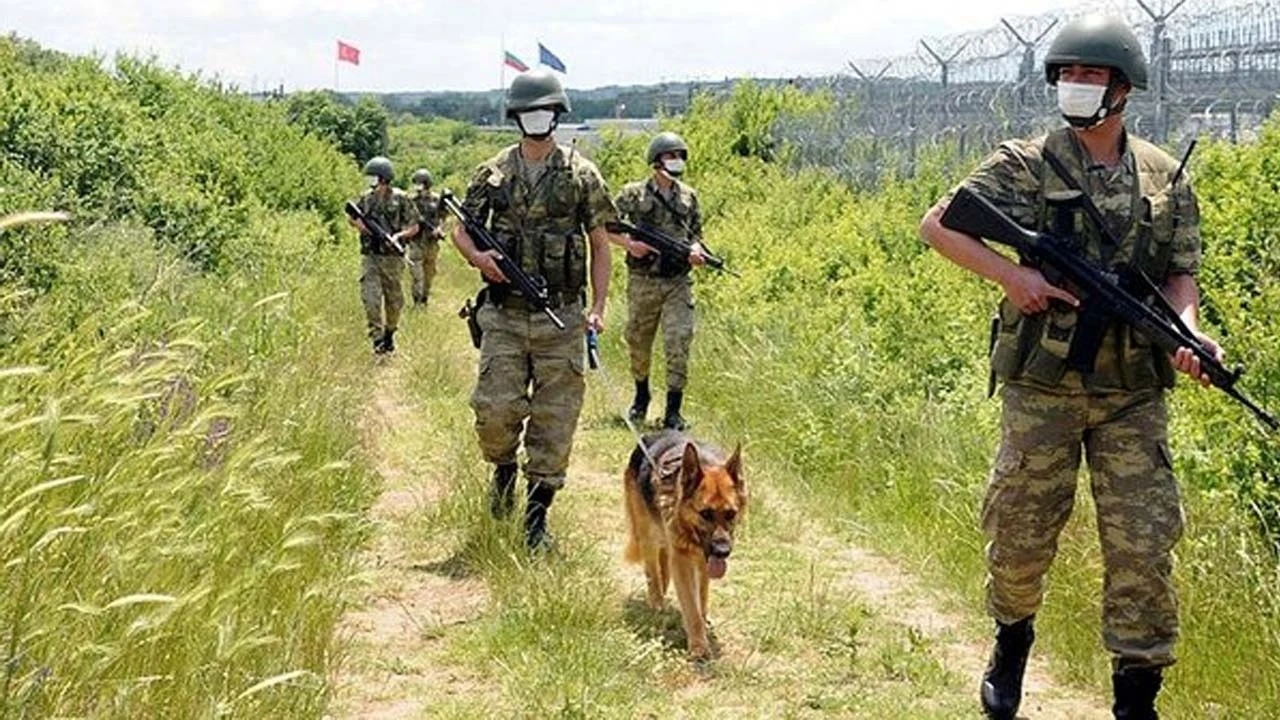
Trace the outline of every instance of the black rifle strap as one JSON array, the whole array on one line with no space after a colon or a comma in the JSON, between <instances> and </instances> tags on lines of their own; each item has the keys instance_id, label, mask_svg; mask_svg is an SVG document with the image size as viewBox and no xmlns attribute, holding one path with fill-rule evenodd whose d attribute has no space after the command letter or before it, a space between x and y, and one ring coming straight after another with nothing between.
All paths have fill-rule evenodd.
<instances>
[{"instance_id":1,"label":"black rifle strap","mask_svg":"<svg viewBox=\"0 0 1280 720\"><path fill-rule=\"evenodd\" d=\"M1114 234L1102 213L1089 195L1057 156L1046 147L1042 152L1044 159L1067 187L1079 193L1084 211L1101 236L1104 242L1103 255L1103 263L1110 263L1111 259L1120 247L1120 239ZM1130 224L1134 221L1131 217Z\"/></svg>"},{"instance_id":2,"label":"black rifle strap","mask_svg":"<svg viewBox=\"0 0 1280 720\"><path fill-rule=\"evenodd\" d=\"M686 239L690 239L692 232L685 216L681 213L663 196L661 192L657 191L652 183L647 183L646 188L648 191L677 221L686 234ZM678 182L673 181L673 188L677 190L679 187Z\"/></svg>"}]
</instances>

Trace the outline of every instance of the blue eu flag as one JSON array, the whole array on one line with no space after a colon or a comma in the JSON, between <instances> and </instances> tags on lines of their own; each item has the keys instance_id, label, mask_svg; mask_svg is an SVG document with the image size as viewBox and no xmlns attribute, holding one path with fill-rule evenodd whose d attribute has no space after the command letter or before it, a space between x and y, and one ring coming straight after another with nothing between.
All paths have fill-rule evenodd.
<instances>
[{"instance_id":1,"label":"blue eu flag","mask_svg":"<svg viewBox=\"0 0 1280 720\"><path fill-rule=\"evenodd\" d=\"M539 52L539 62L549 67L562 73L567 73L566 67L558 57L543 45L539 42L538 46Z\"/></svg>"}]
</instances>

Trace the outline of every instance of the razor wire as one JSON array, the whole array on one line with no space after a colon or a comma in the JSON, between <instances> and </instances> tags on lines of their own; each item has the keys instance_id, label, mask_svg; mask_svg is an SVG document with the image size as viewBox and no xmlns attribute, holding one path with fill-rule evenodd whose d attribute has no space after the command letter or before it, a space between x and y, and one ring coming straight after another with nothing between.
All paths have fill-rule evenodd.
<instances>
[{"instance_id":1,"label":"razor wire","mask_svg":"<svg viewBox=\"0 0 1280 720\"><path fill-rule=\"evenodd\" d=\"M1070 19L1090 11L1122 16L1136 32L1149 65L1148 89L1131 93L1125 114L1134 133L1170 148L1185 145L1192 138L1207 136L1237 142L1252 140L1280 101L1280 0L1100 0L1040 15L1002 18L996 26L972 32L920 39L913 53L895 57L850 60L839 73L805 81L808 88L830 90L834 106L827 114L780 118L774 134L789 145L794 163L830 168L857 186L877 185L885 176L913 176L926 149L945 150L941 155L962 158L990 151L1001 139L1031 135L1061 125L1053 89L1047 85L1043 68L1044 54L1055 33Z\"/></svg>"}]
</instances>

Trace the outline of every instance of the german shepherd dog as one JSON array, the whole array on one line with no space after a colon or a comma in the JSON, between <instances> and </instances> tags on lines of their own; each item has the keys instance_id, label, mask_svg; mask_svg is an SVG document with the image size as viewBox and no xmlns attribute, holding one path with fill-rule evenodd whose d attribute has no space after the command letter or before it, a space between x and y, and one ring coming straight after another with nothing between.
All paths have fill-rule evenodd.
<instances>
[{"instance_id":1,"label":"german shepherd dog","mask_svg":"<svg viewBox=\"0 0 1280 720\"><path fill-rule=\"evenodd\" d=\"M748 496L741 474L741 445L727 459L719 449L697 443L682 432L665 431L646 436L632 454L624 478L628 539L624 557L628 562L643 563L648 585L648 607L659 611L664 605L668 581L674 582L690 654L700 660L711 655L706 631L709 580L722 578L727 570L727 560L732 551L734 530L746 507Z\"/></svg>"}]
</instances>

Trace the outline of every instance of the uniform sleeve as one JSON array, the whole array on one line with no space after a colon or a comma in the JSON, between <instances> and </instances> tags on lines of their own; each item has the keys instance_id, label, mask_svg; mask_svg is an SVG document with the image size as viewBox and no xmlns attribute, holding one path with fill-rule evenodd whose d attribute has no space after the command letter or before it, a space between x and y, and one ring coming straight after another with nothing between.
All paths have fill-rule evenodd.
<instances>
[{"instance_id":1,"label":"uniform sleeve","mask_svg":"<svg viewBox=\"0 0 1280 720\"><path fill-rule=\"evenodd\" d=\"M615 203L618 213L628 221L634 224L635 220L636 204L636 198L631 186L624 186L616 198Z\"/></svg>"},{"instance_id":2,"label":"uniform sleeve","mask_svg":"<svg viewBox=\"0 0 1280 720\"><path fill-rule=\"evenodd\" d=\"M473 174L467 188L461 204L478 222L485 223L487 219L491 205L490 193L493 188L490 182L493 170L487 165L481 165Z\"/></svg>"},{"instance_id":3,"label":"uniform sleeve","mask_svg":"<svg viewBox=\"0 0 1280 720\"><path fill-rule=\"evenodd\" d=\"M701 242L703 237L701 212L699 199L696 192L691 192L691 200L689 220L689 231L694 242Z\"/></svg>"},{"instance_id":4,"label":"uniform sleeve","mask_svg":"<svg viewBox=\"0 0 1280 720\"><path fill-rule=\"evenodd\" d=\"M1169 273L1195 275L1198 271L1201 263L1202 247L1198 202L1189 179L1185 179L1173 191L1174 213L1174 227L1169 268Z\"/></svg>"},{"instance_id":5,"label":"uniform sleeve","mask_svg":"<svg viewBox=\"0 0 1280 720\"><path fill-rule=\"evenodd\" d=\"M1037 224L1038 194L1040 190L1039 175L1033 163L1039 163L1037 154L1027 141L1011 141L1002 144L965 179L944 197L945 205L962 186L986 199L1025 228L1035 228Z\"/></svg>"},{"instance_id":6,"label":"uniform sleeve","mask_svg":"<svg viewBox=\"0 0 1280 720\"><path fill-rule=\"evenodd\" d=\"M579 174L584 186L584 191L579 209L579 221L585 230L590 231L618 220L619 214L618 208L608 191L606 184L595 165L586 165Z\"/></svg>"}]
</instances>

